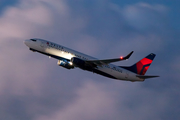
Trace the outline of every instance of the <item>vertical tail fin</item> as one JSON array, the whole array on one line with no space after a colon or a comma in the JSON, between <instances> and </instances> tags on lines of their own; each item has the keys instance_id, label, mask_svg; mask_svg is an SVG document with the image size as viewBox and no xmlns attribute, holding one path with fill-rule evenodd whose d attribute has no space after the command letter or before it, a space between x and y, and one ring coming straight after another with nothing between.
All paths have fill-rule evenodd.
<instances>
[{"instance_id":1,"label":"vertical tail fin","mask_svg":"<svg viewBox=\"0 0 180 120\"><path fill-rule=\"evenodd\" d=\"M152 62L156 55L152 53L150 54L144 58L140 60L140 61L129 67L121 67L124 68L135 73L139 75L145 75L145 74Z\"/></svg>"}]
</instances>

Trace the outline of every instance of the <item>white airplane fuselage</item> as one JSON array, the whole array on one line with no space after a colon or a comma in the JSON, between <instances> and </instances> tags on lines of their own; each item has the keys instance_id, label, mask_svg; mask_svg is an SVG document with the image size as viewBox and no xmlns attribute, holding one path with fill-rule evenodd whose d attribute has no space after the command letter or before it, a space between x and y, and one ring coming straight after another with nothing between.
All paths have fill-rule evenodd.
<instances>
[{"instance_id":1,"label":"white airplane fuselage","mask_svg":"<svg viewBox=\"0 0 180 120\"><path fill-rule=\"evenodd\" d=\"M58 63L59 65L62 61L60 60L63 59L68 60L69 65L72 65L72 68L77 67L79 67L74 65L73 64L71 61L73 57L78 58L84 60L84 61L89 60L99 60L95 58L82 53L76 51L55 43L48 41L40 39L28 39L30 40L25 40L24 42L32 51L41 53L53 58L58 59ZM132 82L137 81L143 81L145 80L136 76L138 75L121 67L111 64L106 64L104 65L99 66L92 68L94 69L87 69L89 71L91 71L95 73L100 74L107 77L119 80L132 81Z\"/></svg>"}]
</instances>

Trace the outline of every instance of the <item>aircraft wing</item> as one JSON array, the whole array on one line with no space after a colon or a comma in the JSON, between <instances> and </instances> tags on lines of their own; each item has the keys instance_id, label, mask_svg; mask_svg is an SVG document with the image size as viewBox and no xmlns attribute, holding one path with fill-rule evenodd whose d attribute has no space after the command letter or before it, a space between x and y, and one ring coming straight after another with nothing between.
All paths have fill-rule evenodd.
<instances>
[{"instance_id":1,"label":"aircraft wing","mask_svg":"<svg viewBox=\"0 0 180 120\"><path fill-rule=\"evenodd\" d=\"M100 66L105 65L110 63L115 62L126 60L131 56L134 51L132 51L132 52L127 55L127 56L113 59L109 59L99 60L87 60L86 63L88 63L92 65L93 63L93 67L95 64L96 66Z\"/></svg>"}]
</instances>

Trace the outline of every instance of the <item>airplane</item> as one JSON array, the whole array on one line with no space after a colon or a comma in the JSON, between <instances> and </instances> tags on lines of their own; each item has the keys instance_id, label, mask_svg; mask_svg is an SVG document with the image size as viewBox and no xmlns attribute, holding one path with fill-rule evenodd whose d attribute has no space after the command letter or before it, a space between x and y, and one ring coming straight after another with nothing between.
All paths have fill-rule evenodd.
<instances>
[{"instance_id":1,"label":"airplane","mask_svg":"<svg viewBox=\"0 0 180 120\"><path fill-rule=\"evenodd\" d=\"M37 38L32 38L34 39L28 39L24 41L25 45L28 46L31 51L40 53L56 59L58 60L57 64L62 67L69 69L80 68L80 69L89 71L95 73L99 74L106 77L111 78L118 80L130 81L132 82L139 81L143 81L146 79L151 78L158 77L160 76L149 75L145 75L145 74L152 62L156 55L153 53L150 54L133 65L131 66L117 66L110 63L126 60L132 55L133 51L128 54L127 56L113 59L107 59L99 60L95 58L90 56L71 49L46 40L41 39Z\"/></svg>"}]
</instances>

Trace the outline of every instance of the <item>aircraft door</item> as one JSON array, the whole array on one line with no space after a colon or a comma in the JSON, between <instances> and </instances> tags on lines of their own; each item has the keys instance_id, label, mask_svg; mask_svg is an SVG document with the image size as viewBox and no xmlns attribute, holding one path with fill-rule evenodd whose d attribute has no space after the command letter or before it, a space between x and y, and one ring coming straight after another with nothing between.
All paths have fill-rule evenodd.
<instances>
[{"instance_id":1,"label":"aircraft door","mask_svg":"<svg viewBox=\"0 0 180 120\"><path fill-rule=\"evenodd\" d=\"M43 42L45 41L41 41L40 47L41 46L43 48L45 43Z\"/></svg>"},{"instance_id":2,"label":"aircraft door","mask_svg":"<svg viewBox=\"0 0 180 120\"><path fill-rule=\"evenodd\" d=\"M129 74L126 70L125 77L126 78L128 78Z\"/></svg>"}]
</instances>

